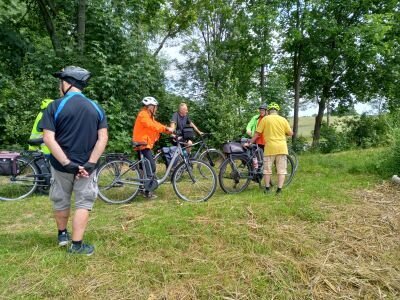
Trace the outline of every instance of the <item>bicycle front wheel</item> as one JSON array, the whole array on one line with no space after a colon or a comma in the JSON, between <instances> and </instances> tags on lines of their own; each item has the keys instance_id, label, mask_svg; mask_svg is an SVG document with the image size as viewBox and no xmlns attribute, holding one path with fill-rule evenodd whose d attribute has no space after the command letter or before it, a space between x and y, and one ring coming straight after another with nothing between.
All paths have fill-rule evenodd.
<instances>
[{"instance_id":1,"label":"bicycle front wheel","mask_svg":"<svg viewBox=\"0 0 400 300\"><path fill-rule=\"evenodd\" d=\"M251 180L250 171L250 166L248 162L245 158L239 157L230 157L225 160L221 166L219 174L219 181L221 189L226 193L232 194L241 192L247 188Z\"/></svg>"},{"instance_id":2,"label":"bicycle front wheel","mask_svg":"<svg viewBox=\"0 0 400 300\"><path fill-rule=\"evenodd\" d=\"M220 167L223 162L224 162L225 158L224 154L220 151L215 149L209 149L200 154L199 160L204 161L207 163L216 170L219 170Z\"/></svg>"},{"instance_id":3,"label":"bicycle front wheel","mask_svg":"<svg viewBox=\"0 0 400 300\"><path fill-rule=\"evenodd\" d=\"M36 167L25 158L17 158L18 167L19 171L17 175L0 175L0 200L10 201L22 199L29 196L34 192L37 187L37 180L39 172Z\"/></svg>"},{"instance_id":4,"label":"bicycle front wheel","mask_svg":"<svg viewBox=\"0 0 400 300\"><path fill-rule=\"evenodd\" d=\"M182 161L176 168L172 176L172 183L174 190L178 197L185 201L194 202L201 202L206 201L215 193L217 182L217 177L215 171L208 164L203 161L197 160L191 160L188 162Z\"/></svg>"},{"instance_id":5,"label":"bicycle front wheel","mask_svg":"<svg viewBox=\"0 0 400 300\"><path fill-rule=\"evenodd\" d=\"M118 204L127 203L133 200L133 198L139 193L140 177L139 171L134 167L130 161L122 160L115 160L107 163L100 167L97 176L99 195L100 199L111 204Z\"/></svg>"}]
</instances>

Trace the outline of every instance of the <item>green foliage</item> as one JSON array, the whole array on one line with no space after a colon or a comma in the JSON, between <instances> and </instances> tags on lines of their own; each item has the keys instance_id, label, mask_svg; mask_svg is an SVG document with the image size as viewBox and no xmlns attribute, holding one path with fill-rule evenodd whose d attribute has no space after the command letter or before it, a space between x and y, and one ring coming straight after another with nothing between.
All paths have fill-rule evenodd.
<instances>
[{"instance_id":1,"label":"green foliage","mask_svg":"<svg viewBox=\"0 0 400 300\"><path fill-rule=\"evenodd\" d=\"M359 117L349 118L343 120L342 128L343 132L348 140L357 147L365 148L381 146L387 145L390 140L390 129L387 122L387 118L384 116L369 116L364 114Z\"/></svg>"},{"instance_id":2,"label":"green foliage","mask_svg":"<svg viewBox=\"0 0 400 300\"><path fill-rule=\"evenodd\" d=\"M289 140L289 144L292 148L295 153L302 153L306 151L309 145L306 137L300 135L299 137L298 135L296 139L293 143L292 139Z\"/></svg>"},{"instance_id":3,"label":"green foliage","mask_svg":"<svg viewBox=\"0 0 400 300\"><path fill-rule=\"evenodd\" d=\"M326 122L323 122L322 126L321 127L321 138L322 138L319 145L319 150L323 153L328 153L342 151L348 148L349 145L347 144L345 135L339 132L335 126L328 126Z\"/></svg>"},{"instance_id":4,"label":"green foliage","mask_svg":"<svg viewBox=\"0 0 400 300\"><path fill-rule=\"evenodd\" d=\"M386 176L390 176L394 174L400 175L400 110L397 110L388 115L388 126L390 127L391 143L389 149L385 151L384 155L380 158L379 163L380 163L379 168L380 173Z\"/></svg>"},{"instance_id":5,"label":"green foliage","mask_svg":"<svg viewBox=\"0 0 400 300\"><path fill-rule=\"evenodd\" d=\"M329 127L325 122L321 125L321 135L322 139L320 147L321 152L326 153L341 151L353 148L366 148L384 146L389 144L391 140L390 129L388 122L387 116L370 116L363 114L364 115L340 119Z\"/></svg>"},{"instance_id":6,"label":"green foliage","mask_svg":"<svg viewBox=\"0 0 400 300\"><path fill-rule=\"evenodd\" d=\"M201 107L205 118L202 123L205 130L214 134L213 137L217 144L220 144L227 140L231 140L242 135L247 124L248 120L243 117L241 109L246 101L236 93L237 89L236 88L237 80L230 80L225 82L223 88L217 91L210 89L205 102Z\"/></svg>"},{"instance_id":7,"label":"green foliage","mask_svg":"<svg viewBox=\"0 0 400 300\"><path fill-rule=\"evenodd\" d=\"M149 53L146 33L138 29L140 21L139 15L161 8L157 5L152 8L145 5L139 9L141 4L135 1L131 3L122 1L115 8L103 1L99 0L87 4L85 47L85 52L83 56L76 49L76 24L75 13L76 7L59 2L54 2L57 12L52 19L62 46L61 58L54 52L52 43L46 32L40 12L37 7L29 11L18 25L11 20L17 17L12 9L4 18L3 25L8 24L1 33L0 56L3 58L0 63L0 104L0 148L9 148L13 145L25 146L42 99L46 97L55 99L59 97L57 80L50 75L66 65L79 65L91 71L92 78L88 87L84 92L90 98L97 101L103 106L109 120L109 151L129 151L134 118L140 107L140 101L145 96L151 95L161 99L167 98L165 92L163 71L157 59ZM168 102L162 101L162 106L168 106ZM124 26L129 26L131 30L127 31ZM135 6L135 10L131 10L129 6Z\"/></svg>"},{"instance_id":8,"label":"green foliage","mask_svg":"<svg viewBox=\"0 0 400 300\"><path fill-rule=\"evenodd\" d=\"M390 164L390 170L394 173L392 174L396 174L400 175L400 128L396 128L393 132L393 144L390 151L390 160L389 158Z\"/></svg>"}]
</instances>

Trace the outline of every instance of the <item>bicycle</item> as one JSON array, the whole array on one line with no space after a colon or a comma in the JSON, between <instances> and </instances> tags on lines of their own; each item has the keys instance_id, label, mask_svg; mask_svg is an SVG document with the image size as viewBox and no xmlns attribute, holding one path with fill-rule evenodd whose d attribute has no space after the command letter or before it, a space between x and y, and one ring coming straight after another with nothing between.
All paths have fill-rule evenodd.
<instances>
[{"instance_id":1,"label":"bicycle","mask_svg":"<svg viewBox=\"0 0 400 300\"><path fill-rule=\"evenodd\" d=\"M3 152L0 159L2 164L0 175L0 200L11 201L23 199L27 197L36 191L47 193L50 187L51 171L48 159L41 151L30 151L16 152L10 152L14 154L8 155ZM28 141L28 144L35 146L40 145L43 141L43 139L34 139ZM12 166L11 170L7 172L8 166Z\"/></svg>"},{"instance_id":2,"label":"bicycle","mask_svg":"<svg viewBox=\"0 0 400 300\"><path fill-rule=\"evenodd\" d=\"M246 150L243 148L241 143L237 142L229 142L224 145L224 151L228 156L221 166L219 174L219 180L220 186L225 193L239 193L245 190L253 179L261 187L263 180L263 152L257 145L253 145ZM296 169L295 163L290 155L287 155L287 169L288 173L285 177L284 186L289 185L295 175ZM276 171L273 171L273 175L271 177L271 184L278 183L277 178ZM240 141L245 143L248 139Z\"/></svg>"},{"instance_id":3,"label":"bicycle","mask_svg":"<svg viewBox=\"0 0 400 300\"><path fill-rule=\"evenodd\" d=\"M289 146L288 149L289 156L291 157L295 167L296 172L299 164L299 162L298 157L296 152L292 149L293 148Z\"/></svg>"},{"instance_id":4,"label":"bicycle","mask_svg":"<svg viewBox=\"0 0 400 300\"><path fill-rule=\"evenodd\" d=\"M189 147L193 147L199 145L198 149L195 152L191 151L190 158L199 160L207 162L212 167L218 170L226 157L221 151L214 148L210 148L207 143L207 138L213 134L205 133L200 136L200 140L194 143ZM163 177L166 172L167 167L170 163L165 159L165 156L168 155L172 156L177 147L173 146L171 147L164 147L155 155L154 159L156 163L157 168L156 169L157 177L159 178ZM183 149L187 149L189 146L184 146ZM179 162L175 162L176 166Z\"/></svg>"},{"instance_id":5,"label":"bicycle","mask_svg":"<svg viewBox=\"0 0 400 300\"><path fill-rule=\"evenodd\" d=\"M154 191L160 185L167 181L172 173L171 181L173 186L174 191L179 198L185 201L192 202L201 202L206 201L215 193L217 182L217 176L213 168L207 163L203 161L190 158L183 152L182 142L178 141L177 148L163 177L158 179L156 174L151 174L150 162L140 153L138 161L132 161L124 154L118 154L106 155L106 163L100 167L97 174L99 193L99 197L104 201L111 204L119 204L131 202L137 196L140 191ZM133 147L145 146L147 143L139 142L132 142ZM174 168L173 167L178 158L182 161ZM149 169L150 174L147 173Z\"/></svg>"}]
</instances>

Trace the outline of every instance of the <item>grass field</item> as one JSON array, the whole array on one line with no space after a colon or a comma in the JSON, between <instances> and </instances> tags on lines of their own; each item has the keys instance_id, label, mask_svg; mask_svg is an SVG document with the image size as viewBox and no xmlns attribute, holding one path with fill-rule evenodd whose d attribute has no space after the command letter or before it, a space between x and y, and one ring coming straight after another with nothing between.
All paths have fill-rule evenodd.
<instances>
[{"instance_id":1,"label":"grass field","mask_svg":"<svg viewBox=\"0 0 400 300\"><path fill-rule=\"evenodd\" d=\"M127 205L111 206L97 200L85 239L95 245L96 251L92 257L71 256L56 246L56 232L48 197L40 196L17 202L0 202L0 299L265 299L400 299L400 220L399 189L372 174L373 163L381 155L382 149L322 155L317 154L300 156L300 166L293 183L286 189L281 197L263 194L254 183L240 195L226 195L218 188L216 195L206 203L195 204L183 203L176 198L171 185L164 185L157 192L159 198L152 200L139 199Z\"/></svg>"},{"instance_id":2,"label":"grass field","mask_svg":"<svg viewBox=\"0 0 400 300\"><path fill-rule=\"evenodd\" d=\"M303 136L304 137L309 138L313 135L311 134L314 129L315 121L315 117L300 117L299 120L299 129L298 127L299 132L299 136ZM330 122L331 124L340 119L339 117L335 116L331 116L330 118ZM291 126L292 128L293 126L293 118L289 118L289 122ZM326 116L324 116L324 121L326 121Z\"/></svg>"}]
</instances>

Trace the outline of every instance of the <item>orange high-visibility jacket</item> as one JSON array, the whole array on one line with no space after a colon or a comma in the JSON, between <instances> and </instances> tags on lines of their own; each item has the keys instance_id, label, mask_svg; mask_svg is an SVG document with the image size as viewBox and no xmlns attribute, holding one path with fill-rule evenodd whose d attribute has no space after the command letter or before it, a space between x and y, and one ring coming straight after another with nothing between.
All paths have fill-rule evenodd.
<instances>
[{"instance_id":1,"label":"orange high-visibility jacket","mask_svg":"<svg viewBox=\"0 0 400 300\"><path fill-rule=\"evenodd\" d=\"M145 142L148 144L139 148L141 149L152 149L155 143L159 138L161 133L167 133L166 126L156 121L149 111L147 109L143 108L139 113L135 121L133 129L133 135L132 140L136 142Z\"/></svg>"}]
</instances>

